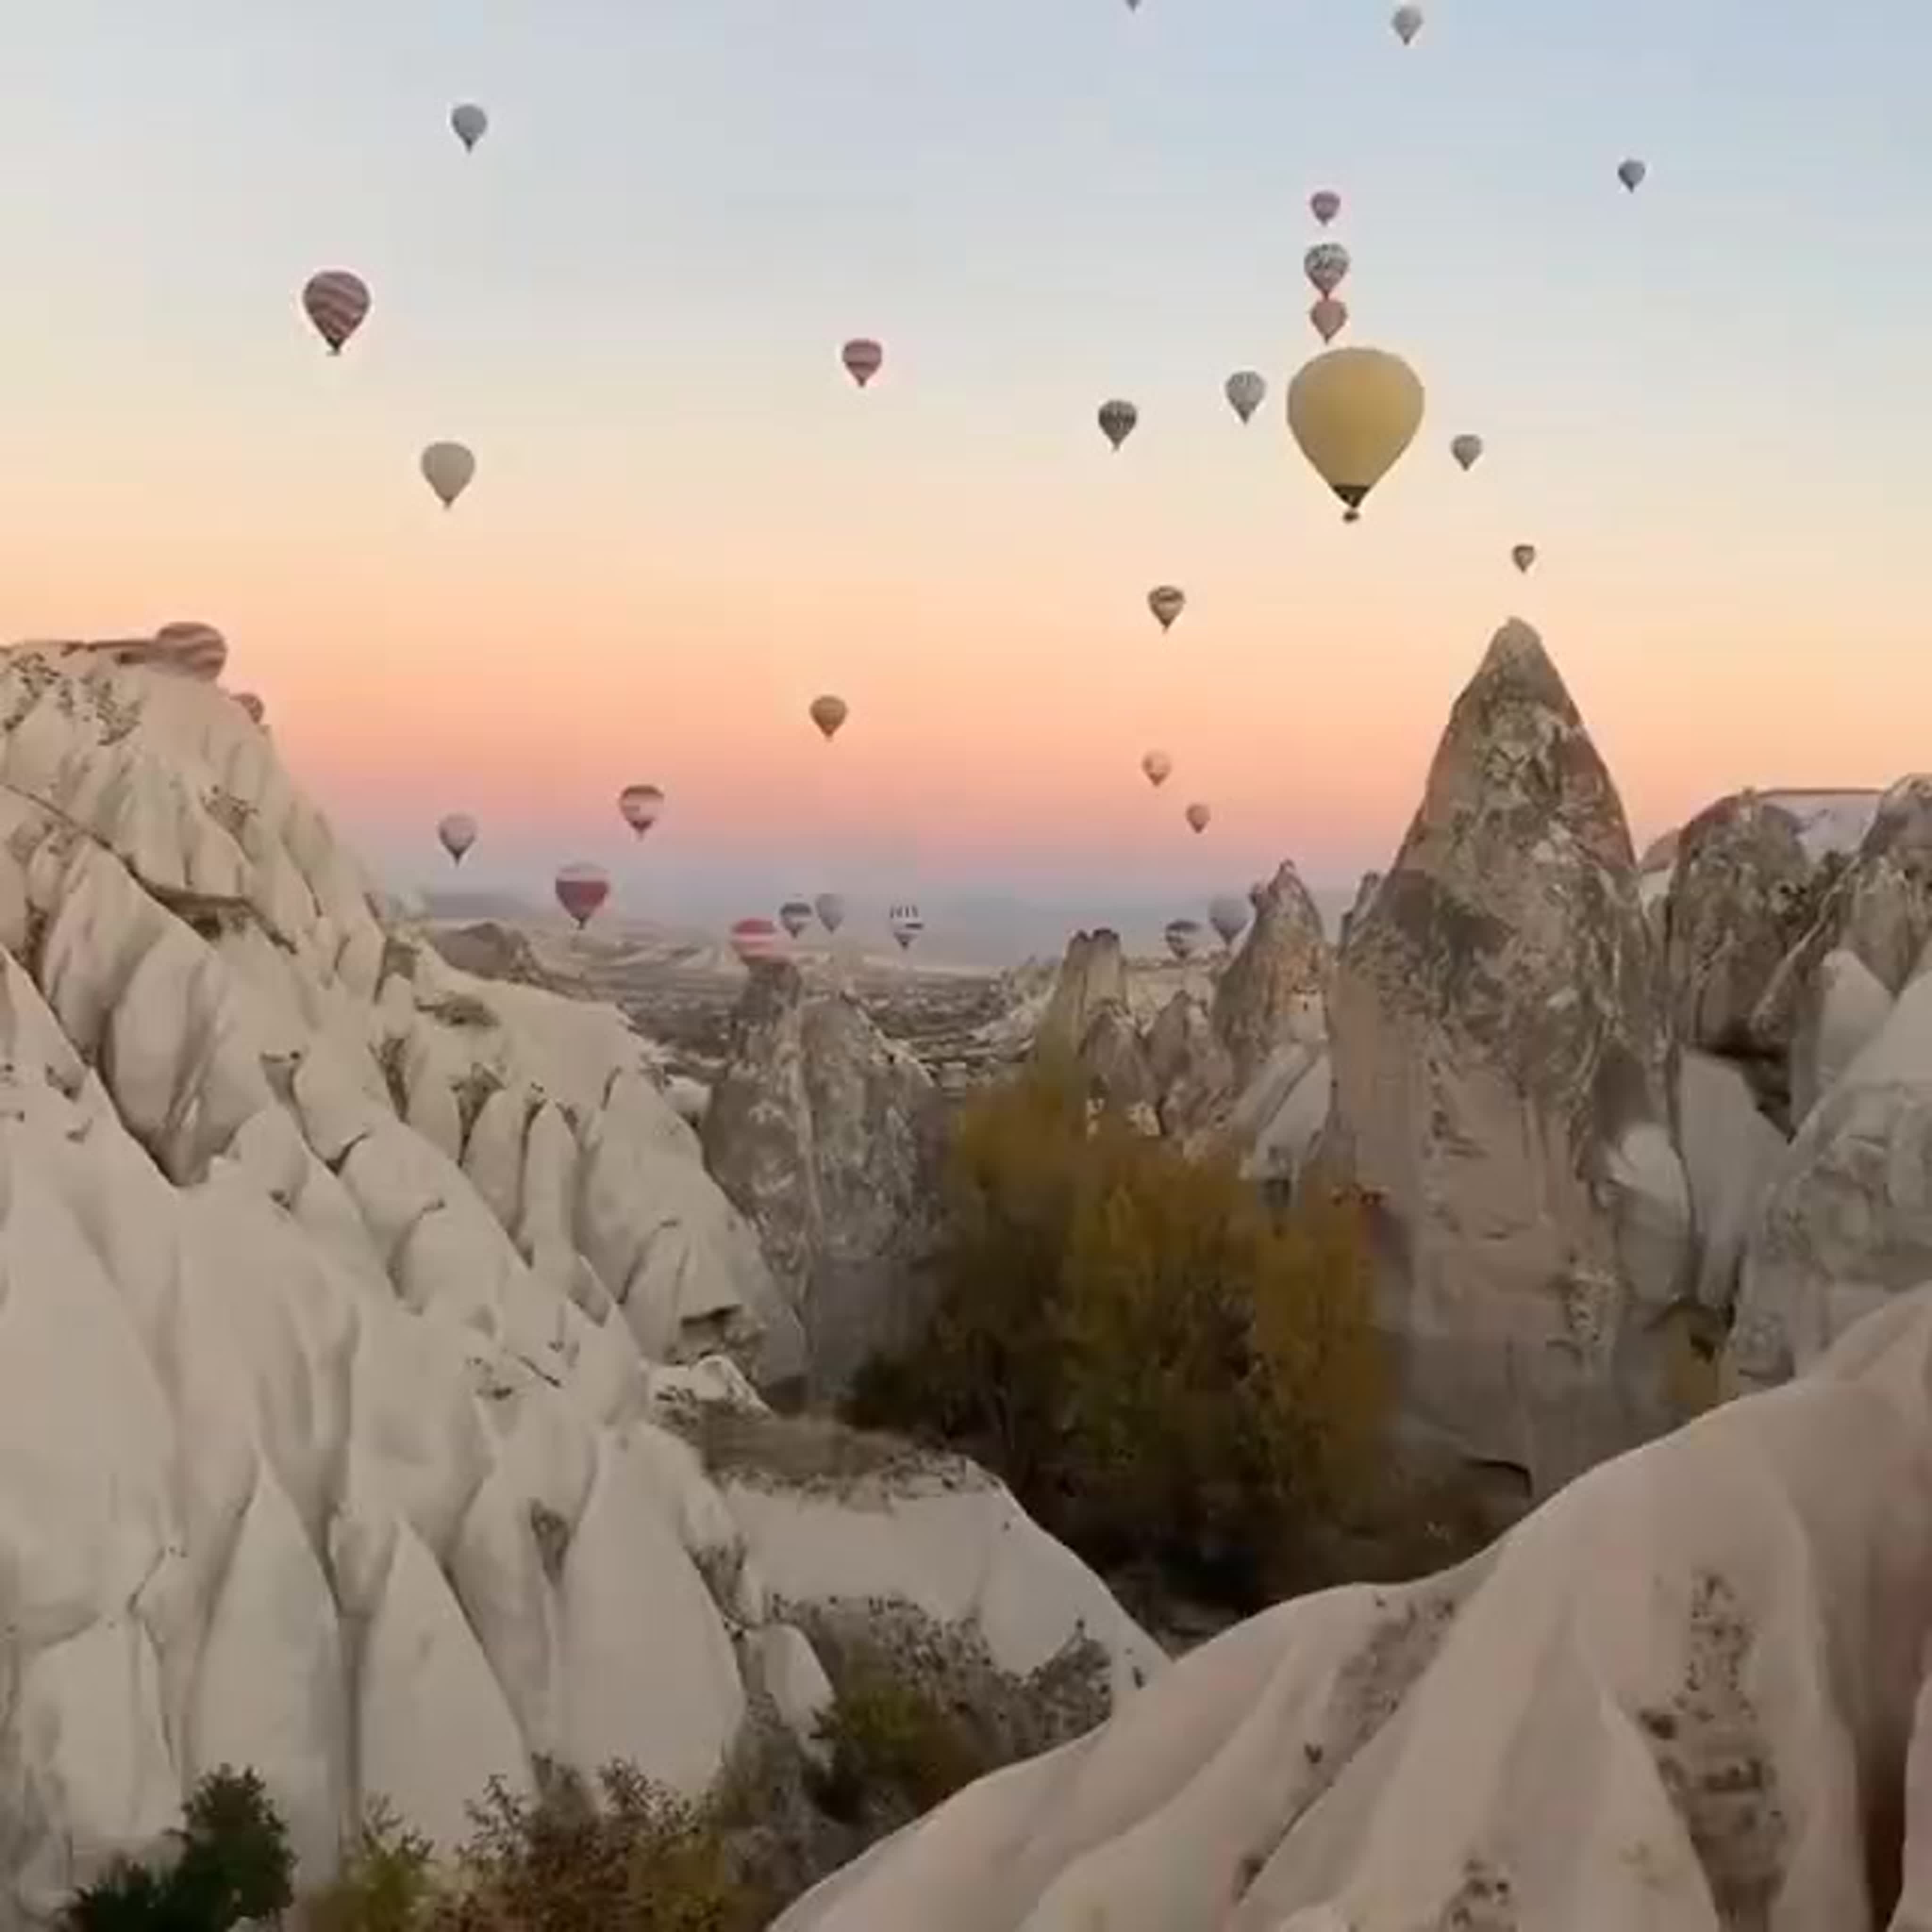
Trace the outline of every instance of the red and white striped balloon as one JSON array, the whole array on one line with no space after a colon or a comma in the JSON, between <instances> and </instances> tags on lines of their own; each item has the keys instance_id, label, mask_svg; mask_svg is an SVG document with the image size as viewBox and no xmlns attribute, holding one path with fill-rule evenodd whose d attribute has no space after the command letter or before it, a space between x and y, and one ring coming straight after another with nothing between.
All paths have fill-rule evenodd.
<instances>
[{"instance_id":1,"label":"red and white striped balloon","mask_svg":"<svg viewBox=\"0 0 1932 1932\"><path fill-rule=\"evenodd\" d=\"M611 884L603 868L592 863L579 862L560 867L554 882L554 892L561 906L580 931L606 902Z\"/></svg>"},{"instance_id":2,"label":"red and white striped balloon","mask_svg":"<svg viewBox=\"0 0 1932 1932\"><path fill-rule=\"evenodd\" d=\"M212 626L198 621L182 620L166 624L156 632L154 640L155 658L168 668L211 683L218 680L226 663L228 648L222 634Z\"/></svg>"},{"instance_id":3,"label":"red and white striped balloon","mask_svg":"<svg viewBox=\"0 0 1932 1932\"><path fill-rule=\"evenodd\" d=\"M782 956L785 942L778 927L770 919L755 916L740 920L730 928L730 942L739 959L747 966Z\"/></svg>"},{"instance_id":4,"label":"red and white striped balloon","mask_svg":"<svg viewBox=\"0 0 1932 1932\"><path fill-rule=\"evenodd\" d=\"M306 314L332 353L336 355L361 327L369 311L372 298L368 285L352 272L338 269L320 272L312 276L304 287L302 300Z\"/></svg>"},{"instance_id":5,"label":"red and white striped balloon","mask_svg":"<svg viewBox=\"0 0 1932 1932\"><path fill-rule=\"evenodd\" d=\"M618 808L625 821L640 838L647 832L661 814L664 803L664 794L655 784L638 783L625 787L618 795Z\"/></svg>"}]
</instances>

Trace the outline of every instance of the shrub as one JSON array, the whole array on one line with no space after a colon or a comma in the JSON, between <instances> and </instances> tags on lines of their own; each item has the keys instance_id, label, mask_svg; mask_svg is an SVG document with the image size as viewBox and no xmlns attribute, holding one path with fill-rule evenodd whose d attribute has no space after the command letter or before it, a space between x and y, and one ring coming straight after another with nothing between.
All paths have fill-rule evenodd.
<instances>
[{"instance_id":1,"label":"shrub","mask_svg":"<svg viewBox=\"0 0 1932 1932\"><path fill-rule=\"evenodd\" d=\"M855 1421L940 1437L989 1461L1040 1520L1102 1566L1151 1558L1168 1574L1238 1608L1252 1607L1284 1586L1304 1531L1351 1508L1367 1491L1384 1409L1383 1364L1372 1328L1368 1246L1355 1203L1324 1196L1276 1214L1226 1160L1192 1160L1106 1112L1090 1120L1083 1093L1064 1070L1045 1066L964 1108L949 1153L936 1312L926 1336L905 1355L868 1365L856 1382L850 1411Z\"/></svg>"},{"instance_id":2,"label":"shrub","mask_svg":"<svg viewBox=\"0 0 1932 1932\"><path fill-rule=\"evenodd\" d=\"M80 1889L63 1914L62 1924L76 1932L226 1932L242 1920L275 1918L292 1901L294 1860L284 1826L256 1774L223 1767L203 1778L184 1805L183 1826L174 1834L180 1850L172 1862L160 1871L128 1859L117 1860L95 1884Z\"/></svg>"},{"instance_id":3,"label":"shrub","mask_svg":"<svg viewBox=\"0 0 1932 1932\"><path fill-rule=\"evenodd\" d=\"M432 1848L428 1840L404 1826L386 1803L379 1800L370 1804L336 1880L309 1902L304 1918L310 1932L417 1932L436 1894Z\"/></svg>"},{"instance_id":4,"label":"shrub","mask_svg":"<svg viewBox=\"0 0 1932 1932\"><path fill-rule=\"evenodd\" d=\"M849 1822L875 1822L890 1828L920 1816L994 1767L995 1760L969 1723L946 1710L909 1677L878 1657L860 1654L850 1658L838 1676L833 1704L819 1722L819 1734L830 1754L816 1796L832 1816Z\"/></svg>"}]
</instances>

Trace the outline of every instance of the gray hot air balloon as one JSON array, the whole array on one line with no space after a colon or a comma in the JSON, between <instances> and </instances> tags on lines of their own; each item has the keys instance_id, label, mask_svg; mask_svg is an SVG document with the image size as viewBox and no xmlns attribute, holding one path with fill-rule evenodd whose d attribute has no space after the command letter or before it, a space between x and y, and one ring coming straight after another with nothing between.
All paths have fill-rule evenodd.
<instances>
[{"instance_id":1,"label":"gray hot air balloon","mask_svg":"<svg viewBox=\"0 0 1932 1932\"><path fill-rule=\"evenodd\" d=\"M796 940L810 924L814 916L814 908L810 903L802 899L794 898L785 901L779 909L779 920L790 938Z\"/></svg>"},{"instance_id":2,"label":"gray hot air balloon","mask_svg":"<svg viewBox=\"0 0 1932 1932\"><path fill-rule=\"evenodd\" d=\"M1168 922L1163 934L1168 947L1176 960L1185 962L1198 951L1204 936L1199 922L1190 918L1178 918Z\"/></svg>"},{"instance_id":3,"label":"gray hot air balloon","mask_svg":"<svg viewBox=\"0 0 1932 1932\"><path fill-rule=\"evenodd\" d=\"M1317 190L1310 197L1310 206L1318 222L1324 227L1331 223L1341 210L1341 196L1332 189Z\"/></svg>"},{"instance_id":4,"label":"gray hot air balloon","mask_svg":"<svg viewBox=\"0 0 1932 1932\"><path fill-rule=\"evenodd\" d=\"M1466 472L1470 470L1483 454L1485 446L1482 436L1472 434L1462 434L1453 437L1450 447L1454 458Z\"/></svg>"},{"instance_id":5,"label":"gray hot air balloon","mask_svg":"<svg viewBox=\"0 0 1932 1932\"><path fill-rule=\"evenodd\" d=\"M477 470L476 457L466 446L456 442L441 441L429 444L421 454L420 466L423 476L446 511L469 487Z\"/></svg>"},{"instance_id":6,"label":"gray hot air balloon","mask_svg":"<svg viewBox=\"0 0 1932 1932\"><path fill-rule=\"evenodd\" d=\"M1246 928L1252 915L1249 899L1240 895L1228 894L1217 896L1211 902L1209 910L1210 924L1226 946L1232 949L1235 940Z\"/></svg>"},{"instance_id":7,"label":"gray hot air balloon","mask_svg":"<svg viewBox=\"0 0 1932 1932\"><path fill-rule=\"evenodd\" d=\"M479 827L475 818L466 812L453 812L440 819L437 828L437 838L454 863L460 865L466 853L476 842Z\"/></svg>"},{"instance_id":8,"label":"gray hot air balloon","mask_svg":"<svg viewBox=\"0 0 1932 1932\"><path fill-rule=\"evenodd\" d=\"M1421 7L1413 4L1404 4L1396 8L1390 18L1391 27L1405 46L1411 44L1424 24L1424 14Z\"/></svg>"},{"instance_id":9,"label":"gray hot air balloon","mask_svg":"<svg viewBox=\"0 0 1932 1932\"><path fill-rule=\"evenodd\" d=\"M1322 297L1332 297L1348 273L1352 263L1348 250L1339 242L1325 242L1313 244L1304 255L1304 271L1308 280Z\"/></svg>"},{"instance_id":10,"label":"gray hot air balloon","mask_svg":"<svg viewBox=\"0 0 1932 1932\"><path fill-rule=\"evenodd\" d=\"M1117 453L1137 425L1138 414L1136 406L1130 401L1117 398L1104 402L1097 412L1097 421L1102 430Z\"/></svg>"},{"instance_id":11,"label":"gray hot air balloon","mask_svg":"<svg viewBox=\"0 0 1932 1932\"><path fill-rule=\"evenodd\" d=\"M1617 170L1618 178L1628 191L1634 193L1647 176L1647 164L1641 158L1630 158L1622 161Z\"/></svg>"},{"instance_id":12,"label":"gray hot air balloon","mask_svg":"<svg viewBox=\"0 0 1932 1932\"><path fill-rule=\"evenodd\" d=\"M1258 371L1243 369L1229 376L1224 386L1227 400L1244 424L1250 422L1264 400L1268 390L1265 379Z\"/></svg>"},{"instance_id":13,"label":"gray hot air balloon","mask_svg":"<svg viewBox=\"0 0 1932 1932\"><path fill-rule=\"evenodd\" d=\"M450 125L466 151L472 151L489 129L489 118L484 109L475 103L462 103L452 108L449 118Z\"/></svg>"},{"instance_id":14,"label":"gray hot air balloon","mask_svg":"<svg viewBox=\"0 0 1932 1932\"><path fill-rule=\"evenodd\" d=\"M923 929L925 922L916 904L902 904L892 907L889 916L889 925L893 937L902 951L909 949Z\"/></svg>"},{"instance_id":15,"label":"gray hot air balloon","mask_svg":"<svg viewBox=\"0 0 1932 1932\"><path fill-rule=\"evenodd\" d=\"M847 908L843 896L834 892L826 892L817 896L814 910L820 922L828 934L836 935L844 922L847 915Z\"/></svg>"}]
</instances>

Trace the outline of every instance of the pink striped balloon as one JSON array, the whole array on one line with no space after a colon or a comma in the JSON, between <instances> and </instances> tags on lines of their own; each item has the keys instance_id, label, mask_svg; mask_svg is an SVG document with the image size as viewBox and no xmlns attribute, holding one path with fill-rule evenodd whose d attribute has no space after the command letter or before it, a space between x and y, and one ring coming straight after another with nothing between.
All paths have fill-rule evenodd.
<instances>
[{"instance_id":1,"label":"pink striped balloon","mask_svg":"<svg viewBox=\"0 0 1932 1932\"><path fill-rule=\"evenodd\" d=\"M554 890L561 906L581 931L608 898L610 888L610 878L601 867L588 862L577 862L561 867L556 876Z\"/></svg>"},{"instance_id":2,"label":"pink striped balloon","mask_svg":"<svg viewBox=\"0 0 1932 1932\"><path fill-rule=\"evenodd\" d=\"M259 726L264 723L266 708L260 696L252 692L243 692L236 694L235 701L247 714L254 723Z\"/></svg>"},{"instance_id":3,"label":"pink striped balloon","mask_svg":"<svg viewBox=\"0 0 1932 1932\"><path fill-rule=\"evenodd\" d=\"M370 308L371 294L366 284L354 272L340 269L320 272L310 278L302 292L302 305L310 320L333 354L339 355L343 347L362 326Z\"/></svg>"},{"instance_id":4,"label":"pink striped balloon","mask_svg":"<svg viewBox=\"0 0 1932 1932\"><path fill-rule=\"evenodd\" d=\"M878 341L868 338L855 338L846 343L841 354L844 366L856 384L862 389L883 367L884 350Z\"/></svg>"}]
</instances>

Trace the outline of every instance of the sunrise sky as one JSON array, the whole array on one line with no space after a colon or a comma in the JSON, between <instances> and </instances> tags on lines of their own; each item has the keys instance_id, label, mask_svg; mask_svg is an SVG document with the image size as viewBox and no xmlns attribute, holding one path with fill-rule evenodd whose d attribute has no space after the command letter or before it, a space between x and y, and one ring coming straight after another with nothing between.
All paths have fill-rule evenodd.
<instances>
[{"instance_id":1,"label":"sunrise sky","mask_svg":"<svg viewBox=\"0 0 1932 1932\"><path fill-rule=\"evenodd\" d=\"M854 885L906 895L1222 890L1291 854L1318 880L1382 863L1406 823L1448 704L1504 616L1540 626L1622 784L1640 839L1736 784L1871 784L1932 761L1932 552L1921 453L1932 422L1932 125L1924 113L1928 16L1897 0L1832 10L1730 0L1438 0L1406 52L1378 1L876 0L63 0L13 10L0 66L8 301L0 307L0 635L100 634L193 615L227 632L232 685L259 691L295 771L398 884L435 878L434 818L461 806L484 822L465 881L536 881L560 858L619 860L644 900ZM1298 458L1281 418L1285 380L1310 353L1307 194L1340 190L1353 341L1399 349L1430 386L1423 436L1352 530ZM368 278L374 310L340 362L327 358L296 307L307 274L338 266ZM421 445L443 436L476 449L476 487L445 516L416 470ZM634 856L611 800L634 778L664 785L670 810ZM885 374L861 394L837 361L850 334L884 340ZM1252 363L1276 392L1244 430L1220 386ZM1138 400L1142 428L1115 458L1093 421L1111 394ZM820 688L848 698L852 722L828 750L803 715ZM1192 606L1163 640L1143 602L1158 581L1184 585ZM493 130L466 158L446 118L466 98L488 107ZM1490 454L1465 478L1445 446L1468 428ZM1136 770L1152 743L1178 765L1157 795ZM1634 197L1614 177L1627 153L1652 169ZM1198 796L1217 814L1198 841L1180 815ZM1508 560L1519 538L1543 554L1526 582Z\"/></svg>"}]
</instances>

